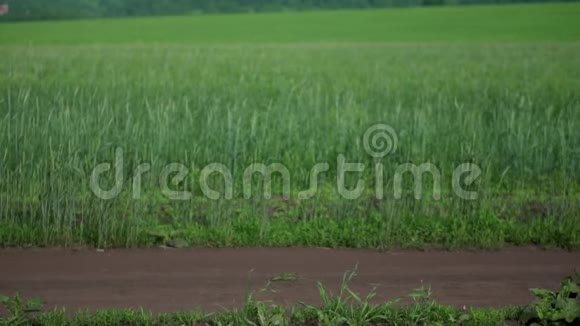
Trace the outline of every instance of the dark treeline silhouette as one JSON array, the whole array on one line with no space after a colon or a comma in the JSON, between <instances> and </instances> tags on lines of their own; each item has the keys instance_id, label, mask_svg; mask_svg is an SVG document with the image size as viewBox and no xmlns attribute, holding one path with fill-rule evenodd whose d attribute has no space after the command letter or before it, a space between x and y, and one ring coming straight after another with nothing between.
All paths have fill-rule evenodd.
<instances>
[{"instance_id":1,"label":"dark treeline silhouette","mask_svg":"<svg viewBox=\"0 0 580 326\"><path fill-rule=\"evenodd\" d=\"M0 17L0 21L71 19L77 18L100 17L147 16L156 15L174 15L198 13L262 12L269 11L356 8L369 8L441 5L527 3L538 2L563 2L559 0L150 0L12 0L0 0L0 4L8 3L10 10L8 14ZM569 2L578 0L566 0Z\"/></svg>"}]
</instances>

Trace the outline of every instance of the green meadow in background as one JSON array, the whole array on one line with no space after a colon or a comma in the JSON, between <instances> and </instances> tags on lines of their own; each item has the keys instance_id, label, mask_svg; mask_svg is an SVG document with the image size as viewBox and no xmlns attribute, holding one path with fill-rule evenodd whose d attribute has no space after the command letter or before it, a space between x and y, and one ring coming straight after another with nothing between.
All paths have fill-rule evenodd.
<instances>
[{"instance_id":1,"label":"green meadow in background","mask_svg":"<svg viewBox=\"0 0 580 326\"><path fill-rule=\"evenodd\" d=\"M453 6L363 10L349 10L247 14L223 14L192 16L135 18L12 23L0 24L0 44L39 45L106 43L124 44L147 43L222 44L303 43L332 43L336 42L365 43L401 42L406 43L429 42L483 42L487 43L508 42L574 42L580 40L580 3L562 3L558 4L546 4L487 6Z\"/></svg>"}]
</instances>

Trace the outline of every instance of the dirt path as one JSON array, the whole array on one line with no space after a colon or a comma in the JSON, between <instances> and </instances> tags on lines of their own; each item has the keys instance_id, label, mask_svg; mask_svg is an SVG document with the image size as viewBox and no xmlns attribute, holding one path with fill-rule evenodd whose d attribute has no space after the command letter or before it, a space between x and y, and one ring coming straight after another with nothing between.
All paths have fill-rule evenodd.
<instances>
[{"instance_id":1,"label":"dirt path","mask_svg":"<svg viewBox=\"0 0 580 326\"><path fill-rule=\"evenodd\" d=\"M46 301L49 306L63 306L73 310L79 309L143 307L158 312L189 310L196 307L212 310L241 305L247 291L263 288L271 277L281 273L293 272L299 274L299 280L290 282L273 282L266 293L260 294L260 298L274 300L279 303L319 303L316 281L321 281L335 292L340 283L343 273L358 264L358 275L351 285L357 291L366 292L376 285L379 301L407 294L409 290L424 284L431 285L435 298L441 302L461 306L495 306L527 303L531 299L527 288L534 287L556 288L563 276L573 273L575 268L580 268L580 253L531 249L512 249L496 252L430 252L396 251L381 253L372 251L311 249L294 248L282 249L255 248L251 249L202 249L168 250L159 249L115 250L106 252L61 250L0 250L0 293L12 293L18 290L27 296L37 296Z\"/></svg>"}]
</instances>

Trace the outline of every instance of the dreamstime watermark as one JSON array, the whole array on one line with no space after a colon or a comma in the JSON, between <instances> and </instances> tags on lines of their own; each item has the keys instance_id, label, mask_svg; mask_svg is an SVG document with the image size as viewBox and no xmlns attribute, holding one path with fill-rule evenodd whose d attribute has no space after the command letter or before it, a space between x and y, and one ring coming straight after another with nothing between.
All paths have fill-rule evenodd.
<instances>
[{"instance_id":1,"label":"dreamstime watermark","mask_svg":"<svg viewBox=\"0 0 580 326\"><path fill-rule=\"evenodd\" d=\"M397 151L398 135L391 126L384 124L375 124L366 130L363 136L363 145L365 150L374 160L374 194L377 199L383 199L385 187L384 183L385 169L381 160ZM435 200L441 200L442 173L436 165L428 162L422 164L406 163L396 166L393 176L393 188L394 200L403 198L404 176L409 174L412 178L414 198L420 200L423 196L423 177L430 174L432 182L431 196ZM92 171L90 181L90 188L98 198L106 200L115 198L122 192L125 185L124 160L123 148L118 147L115 152L115 163L99 163ZM253 197L252 189L256 175L261 175L263 199L272 199L272 179L275 174L282 179L282 198L289 199L291 192L291 174L289 169L281 163L264 164L260 163L252 163L244 170L242 185L243 198L248 199ZM234 198L234 177L230 169L222 163L211 163L202 168L199 177L199 184L201 191L206 198L213 200L224 199L229 200ZM366 188L365 180L359 178L353 188L347 188L346 175L350 173L364 173L367 167L363 162L347 162L345 155L339 154L336 159L336 191L342 198L351 200L361 198ZM170 185L176 186L185 182L190 174L189 169L182 163L171 163L164 166L158 176L162 194L170 200L190 200L194 195L186 190L171 189ZM467 200L476 200L479 193L465 189L475 183L481 174L480 167L472 163L461 163L453 170L451 183L453 192L457 197ZM309 189L298 192L297 197L301 200L315 197L318 191L320 174L330 170L330 163L316 163L311 169L309 175ZM137 199L141 198L143 176L151 170L151 163L141 163L134 170L132 179L132 198ZM103 189L99 183L104 173L109 173L114 168L114 185L109 189ZM222 177L224 186L222 192L211 188L210 181L216 174Z\"/></svg>"}]
</instances>

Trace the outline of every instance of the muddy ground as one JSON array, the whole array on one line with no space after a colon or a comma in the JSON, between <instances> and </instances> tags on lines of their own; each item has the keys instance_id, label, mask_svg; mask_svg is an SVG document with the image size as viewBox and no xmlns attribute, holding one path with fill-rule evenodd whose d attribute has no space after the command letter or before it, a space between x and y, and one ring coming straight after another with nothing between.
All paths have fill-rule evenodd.
<instances>
[{"instance_id":1,"label":"muddy ground","mask_svg":"<svg viewBox=\"0 0 580 326\"><path fill-rule=\"evenodd\" d=\"M134 308L141 307L158 312L169 312L199 308L215 311L242 305L247 292L262 289L269 283L267 290L256 297L286 304L301 302L313 304L320 303L317 286L318 280L336 292L344 272L358 266L357 276L351 284L352 289L365 294L375 286L379 302L405 295L412 289L422 285L431 286L434 296L439 302L460 306L497 306L528 303L532 298L528 290L532 287L556 288L562 278L580 268L580 252L546 251L534 248L512 249L491 252L399 251L380 252L364 250L340 250L293 248L189 249L158 249L114 250L109 251L56 249L20 250L0 250L0 293L7 294L19 291L26 296L35 296L44 300L48 307L63 306L70 310L106 308ZM269 281L280 273L296 273L298 280L282 281Z\"/></svg>"}]
</instances>

